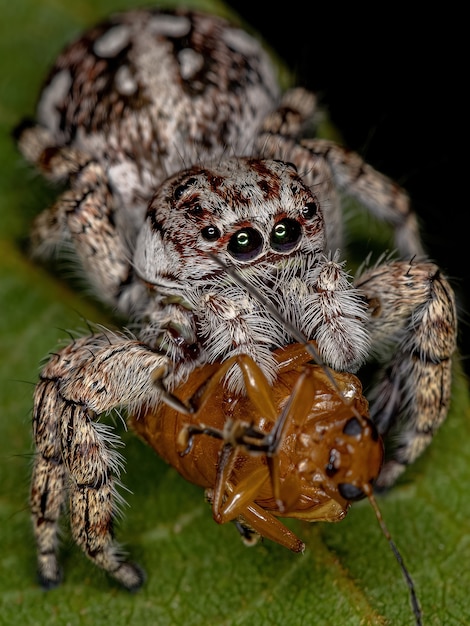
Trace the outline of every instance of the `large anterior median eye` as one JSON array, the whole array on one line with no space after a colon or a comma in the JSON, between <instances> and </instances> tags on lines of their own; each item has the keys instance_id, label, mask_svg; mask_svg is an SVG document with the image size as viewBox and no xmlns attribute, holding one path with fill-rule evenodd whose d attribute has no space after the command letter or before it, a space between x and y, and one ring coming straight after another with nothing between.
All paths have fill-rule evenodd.
<instances>
[{"instance_id":1,"label":"large anterior median eye","mask_svg":"<svg viewBox=\"0 0 470 626\"><path fill-rule=\"evenodd\" d=\"M263 240L261 234L255 229L251 227L245 227L233 234L229 241L227 248L228 252L236 259L242 261L248 261L253 259L260 254L263 248Z\"/></svg>"},{"instance_id":2,"label":"large anterior median eye","mask_svg":"<svg viewBox=\"0 0 470 626\"><path fill-rule=\"evenodd\" d=\"M272 249L278 252L288 252L294 248L295 248L302 235L302 230L300 225L296 220L289 218L284 218L275 225L271 233L270 241Z\"/></svg>"}]
</instances>

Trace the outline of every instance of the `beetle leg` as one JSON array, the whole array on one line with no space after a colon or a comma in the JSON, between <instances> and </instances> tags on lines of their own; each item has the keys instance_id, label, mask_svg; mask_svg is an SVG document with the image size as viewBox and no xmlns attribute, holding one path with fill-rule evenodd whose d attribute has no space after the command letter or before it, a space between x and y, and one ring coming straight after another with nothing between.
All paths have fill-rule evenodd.
<instances>
[{"instance_id":1,"label":"beetle leg","mask_svg":"<svg viewBox=\"0 0 470 626\"><path fill-rule=\"evenodd\" d=\"M446 417L450 401L452 360L456 347L457 317L452 289L437 267L430 262L410 263L396 261L380 264L364 272L356 281L356 286L363 291L369 303L370 313L369 324L373 347L380 355L383 351L390 356L371 395L371 414L381 434L394 435L393 439L397 442L390 458L385 464L376 485L383 488L391 486L403 471L406 465L412 463L428 446L434 434Z\"/></svg>"},{"instance_id":2,"label":"beetle leg","mask_svg":"<svg viewBox=\"0 0 470 626\"><path fill-rule=\"evenodd\" d=\"M272 390L257 364L248 355L239 355L227 360L220 369L210 380L198 404L198 412L202 410L206 401L227 371L236 363L242 370L246 393L260 417L266 417L273 426L269 432L263 432L253 428L249 423L227 421L223 430L214 429L203 424L188 426L180 443L185 443L187 452L191 445L191 437L197 434L205 434L221 439L225 442L220 455L212 501L213 518L220 524L236 518L249 503L255 500L263 484L269 479L278 508L282 512L297 495L288 477L281 480L279 472L278 452L289 429L301 427L309 414L315 393L315 376L311 368L304 368L297 380L288 401L278 416L272 397ZM261 454L266 456L267 467L263 466L251 471L249 477L236 483L229 495L226 488L231 482L232 473L237 457L242 453Z\"/></svg>"},{"instance_id":3,"label":"beetle leg","mask_svg":"<svg viewBox=\"0 0 470 626\"><path fill-rule=\"evenodd\" d=\"M294 552L303 552L305 549L305 544L276 517L253 502L247 507L243 513L242 518L247 521L250 526L263 537L276 542Z\"/></svg>"},{"instance_id":4,"label":"beetle leg","mask_svg":"<svg viewBox=\"0 0 470 626\"><path fill-rule=\"evenodd\" d=\"M234 519L240 515L246 507L256 499L263 484L270 479L269 471L267 467L263 465L252 470L247 478L242 480L235 485L230 480L237 458L242 450L238 447L234 447L230 444L225 444L222 449L219 459L216 482L213 489L212 506L213 516L215 521L220 524L225 523Z\"/></svg>"},{"instance_id":5,"label":"beetle leg","mask_svg":"<svg viewBox=\"0 0 470 626\"><path fill-rule=\"evenodd\" d=\"M243 512L240 517L243 523L247 523L256 533L285 547L294 552L303 552L305 549L305 544L286 526L276 517L253 502Z\"/></svg>"},{"instance_id":6,"label":"beetle leg","mask_svg":"<svg viewBox=\"0 0 470 626\"><path fill-rule=\"evenodd\" d=\"M218 462L216 480L213 488L212 499L212 512L214 520L220 524L225 523L236 518L238 514L238 507L232 507L236 509L231 516L225 514L224 497L227 491L232 470L233 470L234 462L240 451L230 443L225 443L221 450ZM253 493L250 490L249 499L254 499ZM240 494L238 490L236 495L247 495L246 493ZM244 502L241 508L244 508L245 504ZM259 486L256 483L255 487Z\"/></svg>"},{"instance_id":7,"label":"beetle leg","mask_svg":"<svg viewBox=\"0 0 470 626\"><path fill-rule=\"evenodd\" d=\"M305 544L286 526L276 517L254 502L252 502L241 510L236 518L226 521L233 521L240 533L245 544L251 546L256 544L259 537L263 537L279 544L294 552L303 552L305 548ZM214 494L212 490L207 490L206 495L211 502ZM228 488L229 496L234 487L229 483ZM248 539L246 534L248 531Z\"/></svg>"}]
</instances>

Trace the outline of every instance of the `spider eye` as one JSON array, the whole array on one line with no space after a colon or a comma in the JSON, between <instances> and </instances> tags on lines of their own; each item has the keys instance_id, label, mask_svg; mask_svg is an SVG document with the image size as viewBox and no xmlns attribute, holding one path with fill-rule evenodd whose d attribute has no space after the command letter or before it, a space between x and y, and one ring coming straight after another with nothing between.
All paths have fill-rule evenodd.
<instances>
[{"instance_id":1,"label":"spider eye","mask_svg":"<svg viewBox=\"0 0 470 626\"><path fill-rule=\"evenodd\" d=\"M245 227L233 234L229 241L227 249L230 254L236 259L243 261L249 261L259 255L263 248L263 240L261 234L256 229L249 227Z\"/></svg>"},{"instance_id":2,"label":"spider eye","mask_svg":"<svg viewBox=\"0 0 470 626\"><path fill-rule=\"evenodd\" d=\"M176 200L180 199L183 195L189 186L193 186L196 181L196 178L190 177L186 182L182 184L177 186L174 190L173 195Z\"/></svg>"},{"instance_id":3,"label":"spider eye","mask_svg":"<svg viewBox=\"0 0 470 626\"><path fill-rule=\"evenodd\" d=\"M204 212L202 207L198 204L194 204L196 205L190 207L187 211L188 215L195 217L201 216Z\"/></svg>"},{"instance_id":4,"label":"spider eye","mask_svg":"<svg viewBox=\"0 0 470 626\"><path fill-rule=\"evenodd\" d=\"M216 240L220 237L221 233L219 229L216 226L210 225L208 226L207 226L201 230L201 234L204 239L208 241L212 241Z\"/></svg>"},{"instance_id":5,"label":"spider eye","mask_svg":"<svg viewBox=\"0 0 470 626\"><path fill-rule=\"evenodd\" d=\"M318 209L318 207L316 202L309 202L301 209L301 213L304 218L306 219L310 219L314 217L317 213Z\"/></svg>"},{"instance_id":6,"label":"spider eye","mask_svg":"<svg viewBox=\"0 0 470 626\"><path fill-rule=\"evenodd\" d=\"M302 235L302 231L300 225L296 220L288 218L284 218L275 225L271 233L270 241L272 249L278 252L288 252L296 246Z\"/></svg>"}]
</instances>

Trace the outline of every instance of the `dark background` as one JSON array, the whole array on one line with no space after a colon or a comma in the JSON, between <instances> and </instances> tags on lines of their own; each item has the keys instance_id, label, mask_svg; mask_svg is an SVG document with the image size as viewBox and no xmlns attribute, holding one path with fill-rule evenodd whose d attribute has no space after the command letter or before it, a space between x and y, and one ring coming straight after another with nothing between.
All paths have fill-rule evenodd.
<instances>
[{"instance_id":1,"label":"dark background","mask_svg":"<svg viewBox=\"0 0 470 626\"><path fill-rule=\"evenodd\" d=\"M418 14L410 3L406 8L379 2L367 12L354 3L341 8L336 4L290 2L276 7L272 3L265 14L254 14L255 1L234 0L228 3L245 20L257 30L288 64L299 84L316 92L342 136L346 145L360 153L370 164L395 179L408 191L423 228L423 240L430 257L439 264L451 281L458 298L461 354L466 371L470 374L470 306L468 290L468 261L470 242L467 220L468 192L467 121L463 114L465 84L468 80L468 34L463 33L464 15L452 11L452 5L437 5L439 10L427 8Z\"/></svg>"}]
</instances>

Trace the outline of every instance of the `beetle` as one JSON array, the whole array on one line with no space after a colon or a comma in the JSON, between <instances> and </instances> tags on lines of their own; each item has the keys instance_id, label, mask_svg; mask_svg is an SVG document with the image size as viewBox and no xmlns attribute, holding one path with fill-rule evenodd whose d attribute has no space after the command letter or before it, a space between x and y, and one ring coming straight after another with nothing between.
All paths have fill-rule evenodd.
<instances>
[{"instance_id":1,"label":"beetle","mask_svg":"<svg viewBox=\"0 0 470 626\"><path fill-rule=\"evenodd\" d=\"M375 427L368 417L368 406L358 379L352 374L335 372L333 376L318 365L310 365L312 357L302 344L293 343L272 352L279 367L275 383L270 385L255 362L246 355L240 355L224 362L204 365L193 372L187 381L177 388L178 399L191 407L190 411L163 402L155 411L138 413L130 418L133 429L186 479L206 489L212 502L213 517L219 523L245 518L253 532L272 539L296 552L303 551L304 545L284 526L274 521L273 516L296 517L306 520L338 521L344 518L351 501L364 497L368 488L378 476L383 460L383 445ZM241 368L247 394L242 396L227 389L221 382L227 371L234 366ZM276 470L267 462L268 458L276 458ZM209 435L194 442L195 434ZM273 485L270 474L277 479ZM221 440L227 449L221 450Z\"/></svg>"},{"instance_id":2,"label":"beetle","mask_svg":"<svg viewBox=\"0 0 470 626\"><path fill-rule=\"evenodd\" d=\"M369 417L368 405L358 378L352 374L336 372L316 363L318 355L314 342L291 343L273 351L278 367L277 378L271 386L254 360L246 355L232 357L223 363L207 364L193 371L186 382L178 387L177 396L169 396L154 410L143 410L131 416L130 423L135 432L187 480L205 489L206 499L211 503L214 520L220 524L234 522L245 544L251 546L256 544L260 537L270 539L295 552L304 552L305 544L277 518L290 517L309 522L337 522L343 520L352 502L368 497L381 528L401 568L409 588L412 608L417 625L421 624L421 610L412 578L386 526L373 494L373 485L382 469L384 454L383 441ZM234 365L242 371L246 395L230 392L223 383L224 376ZM204 435L197 444L193 441L197 435Z\"/></svg>"}]
</instances>

